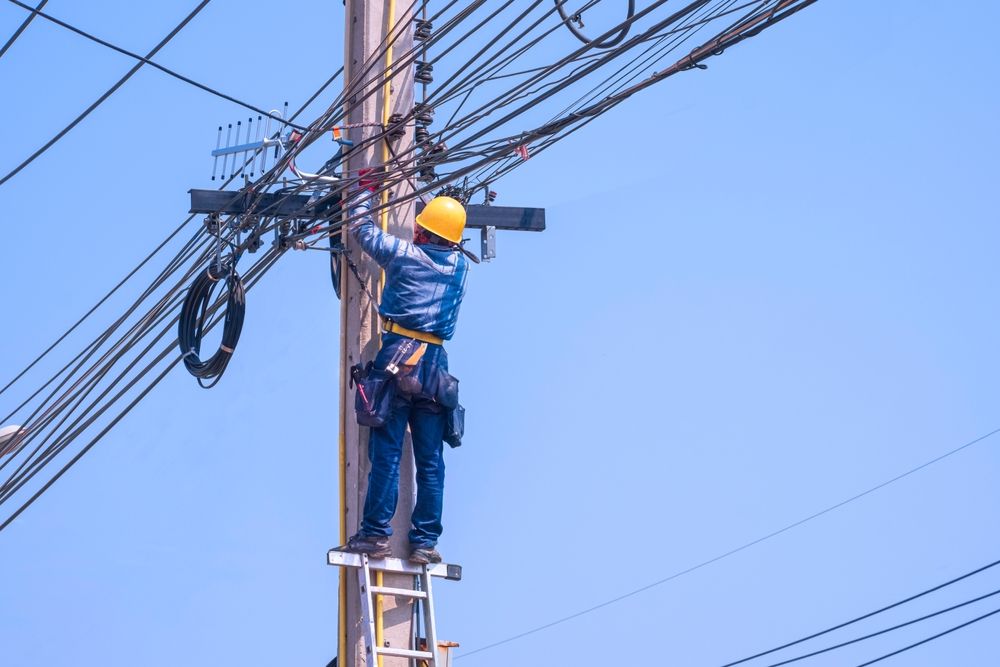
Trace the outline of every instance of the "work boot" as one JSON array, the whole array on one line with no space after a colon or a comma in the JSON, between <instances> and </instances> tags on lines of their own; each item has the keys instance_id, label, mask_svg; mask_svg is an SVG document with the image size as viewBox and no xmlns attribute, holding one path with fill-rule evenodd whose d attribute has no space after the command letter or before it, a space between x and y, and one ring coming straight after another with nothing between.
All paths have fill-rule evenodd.
<instances>
[{"instance_id":1,"label":"work boot","mask_svg":"<svg viewBox=\"0 0 1000 667\"><path fill-rule=\"evenodd\" d=\"M412 563L417 564L423 564L438 563L442 562L442 558L439 552L433 547L411 545L411 552L408 560Z\"/></svg>"},{"instance_id":2,"label":"work boot","mask_svg":"<svg viewBox=\"0 0 1000 667\"><path fill-rule=\"evenodd\" d=\"M349 538L347 545L343 549L344 551L367 554L371 558L386 558L392 555L389 543L389 538L386 536L370 536L359 533Z\"/></svg>"}]
</instances>

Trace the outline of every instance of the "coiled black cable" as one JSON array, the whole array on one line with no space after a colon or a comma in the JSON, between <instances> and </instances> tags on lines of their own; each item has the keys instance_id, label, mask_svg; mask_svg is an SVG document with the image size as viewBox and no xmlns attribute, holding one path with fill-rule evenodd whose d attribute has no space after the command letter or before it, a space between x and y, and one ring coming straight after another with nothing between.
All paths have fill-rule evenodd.
<instances>
[{"instance_id":1,"label":"coiled black cable","mask_svg":"<svg viewBox=\"0 0 1000 667\"><path fill-rule=\"evenodd\" d=\"M635 0L628 0L626 23L621 29L619 33L606 41L598 42L590 39L572 24L573 20L579 20L580 13L572 15L568 14L563 6L566 0L555 0L555 4L559 13L560 17L575 37L584 43L600 49L606 49L617 45L626 37L629 32L631 25L630 21L635 14Z\"/></svg>"},{"instance_id":2,"label":"coiled black cable","mask_svg":"<svg viewBox=\"0 0 1000 667\"><path fill-rule=\"evenodd\" d=\"M240 336L245 315L245 291L243 283L231 257L219 266L214 264L198 276L189 289L184 301L178 323L178 343L186 368L198 381L203 388L210 388L218 382L225 370L234 352ZM203 362L199 357L202 339L207 319L211 315L210 306L215 288L223 280L228 293L222 339L219 348L213 356ZM201 381L213 378L213 382L206 385Z\"/></svg>"}]
</instances>

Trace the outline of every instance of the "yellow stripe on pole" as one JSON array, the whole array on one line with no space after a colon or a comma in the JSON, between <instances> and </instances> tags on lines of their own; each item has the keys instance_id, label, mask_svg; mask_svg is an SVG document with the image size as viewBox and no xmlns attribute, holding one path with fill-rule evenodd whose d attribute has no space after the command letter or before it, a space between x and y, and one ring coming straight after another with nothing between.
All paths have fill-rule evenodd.
<instances>
[{"instance_id":1,"label":"yellow stripe on pole","mask_svg":"<svg viewBox=\"0 0 1000 667\"><path fill-rule=\"evenodd\" d=\"M348 307L349 271L347 271L346 258L342 256L340 260L340 346L338 452L339 514L339 538L342 545L347 543L347 428L348 390L347 379L349 361L347 348L348 328ZM346 568L338 568L338 665L343 666L347 665L348 622L347 586L348 582ZM351 18L353 14L353 0L345 0L344 79L344 89L347 90L350 83L350 42ZM346 248L348 243L346 228L343 224L341 232L341 244ZM345 222L349 215L345 208L343 215Z\"/></svg>"},{"instance_id":2,"label":"yellow stripe on pole","mask_svg":"<svg viewBox=\"0 0 1000 667\"><path fill-rule=\"evenodd\" d=\"M385 38L386 42L382 97L382 121L383 131L388 127L391 110L391 76L390 72L393 62L392 33L395 21L395 0L388 0L387 4ZM377 646L384 646L384 612L383 599L381 595L377 595L375 603L375 633ZM385 189L381 194L380 226L383 232L388 232L388 209L389 193ZM381 165L387 165L389 157L387 138L383 137L381 144L382 148ZM380 273L378 293L380 297L385 284L385 273L383 269ZM383 574L380 570L377 574L377 586L383 586ZM377 659L378 667L383 667L383 656L378 654Z\"/></svg>"}]
</instances>

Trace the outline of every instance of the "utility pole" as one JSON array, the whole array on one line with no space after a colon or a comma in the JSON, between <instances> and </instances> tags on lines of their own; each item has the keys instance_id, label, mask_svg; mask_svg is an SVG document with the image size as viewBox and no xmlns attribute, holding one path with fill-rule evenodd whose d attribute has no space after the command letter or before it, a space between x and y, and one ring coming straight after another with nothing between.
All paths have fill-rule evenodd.
<instances>
[{"instance_id":1,"label":"utility pole","mask_svg":"<svg viewBox=\"0 0 1000 667\"><path fill-rule=\"evenodd\" d=\"M394 0L345 0L345 90L349 90L347 125L362 124L349 130L349 138L359 147L363 140L380 134L392 113L408 114L414 106L412 65L383 74L412 48L413 15L406 14L417 4ZM379 348L380 330L377 306L342 258L341 295L339 438L341 500L340 505L341 545L358 529L366 491L369 466L367 454L367 430L360 429L354 418L354 400L346 382L349 366L373 359ZM339 667L363 667L365 663L358 584L347 568L340 568L339 605ZM409 648L411 633L411 601L382 595L376 617L376 634L382 646ZM415 471L408 434L400 469L400 494L393 525L392 553L405 558L408 552L407 534L415 497ZM415 213L412 200L383 213L375 220L386 230L404 238L411 238ZM345 168L355 175L360 168L388 163L390 156L387 143L382 140L348 155ZM379 295L381 274L377 266L362 254L345 232L343 241L350 258L357 265L370 293ZM404 199L413 189L406 181L383 195L383 203L392 199ZM393 146L397 153L406 153L413 144L413 124ZM385 574L384 586L411 588L410 576ZM405 667L408 659L379 656L384 667ZM378 91L360 102L365 92Z\"/></svg>"}]
</instances>

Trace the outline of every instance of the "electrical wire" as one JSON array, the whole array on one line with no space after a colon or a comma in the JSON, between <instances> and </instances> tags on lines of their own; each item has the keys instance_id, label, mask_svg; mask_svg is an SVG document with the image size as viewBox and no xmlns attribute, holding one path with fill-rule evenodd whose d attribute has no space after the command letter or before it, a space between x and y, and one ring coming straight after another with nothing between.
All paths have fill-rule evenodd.
<instances>
[{"instance_id":1,"label":"electrical wire","mask_svg":"<svg viewBox=\"0 0 1000 667\"><path fill-rule=\"evenodd\" d=\"M0 179L0 187L39 157L75 127L120 88L125 83L151 58L165 46L192 20L208 5L211 0L201 0L195 8L178 24L151 50L117 82L65 127L16 167Z\"/></svg>"},{"instance_id":2,"label":"electrical wire","mask_svg":"<svg viewBox=\"0 0 1000 667\"><path fill-rule=\"evenodd\" d=\"M48 0L41 0L36 7L25 6L25 8L31 12L2 47L0 47L0 59L7 52L12 45L20 36L36 16L40 14L40 10L47 4Z\"/></svg>"},{"instance_id":3,"label":"electrical wire","mask_svg":"<svg viewBox=\"0 0 1000 667\"><path fill-rule=\"evenodd\" d=\"M587 43L544 67L523 69L516 77L500 78L513 65L542 47L549 35L563 27L554 5L533 20L528 17L543 1L539 0L525 10L517 7L517 18L507 17L501 33L424 99L432 105L453 99L459 105L446 127L432 135L435 142L456 139L451 150L431 163L453 169L417 187L413 181L430 157L415 146L391 152L393 169L374 196L407 181L414 187L386 204L377 201L371 213L409 201L496 164L505 174L524 162L511 159L511 141L541 141L545 148L614 107L610 105L574 110L530 131L497 137L494 132L532 109L638 48L648 54L668 30L679 30L677 23L704 10L709 1L693 2L600 54ZM33 402L50 384L55 386L36 406L25 433L19 435L15 456L0 462L0 468L10 465L14 472L0 488L0 505L13 500L26 485L114 406L127 398L127 392L154 367L140 363L161 344L168 346L156 358L165 361L176 342L167 337L179 318L174 314L188 280L199 273L217 250L202 229L117 322L83 351L55 377L28 398ZM391 68L378 65L403 33L405 12L328 108L305 127L297 140L285 146L284 154L256 181L234 194L250 202L241 220L263 217L254 234L277 233L283 240L251 267L250 276L265 258L269 269L288 247L312 248L316 241L339 232L353 217L341 215L337 206L327 206L329 212L303 230L275 231L284 223L258 208L264 191L276 186L295 157L380 90L380 82L407 71L432 47L442 46L433 61L440 59L496 21L513 3L490 6L485 18L476 18L486 5L482 0L459 7L430 38L393 58ZM492 80L505 82L501 94L463 114L458 99L471 99L472 92ZM357 173L344 169L340 183L311 201L320 209L357 181ZM648 16L667 0L659 0L595 39L600 43ZM362 127L355 152L386 139L386 126ZM234 231L224 240L238 255L249 241L240 237L241 223L232 218L223 224ZM279 190L281 201L315 188L315 182L302 178ZM617 90L632 74L619 68L609 84ZM287 122L293 121L336 77L331 77ZM140 316L139 306L159 293L160 297ZM118 338L111 338L132 317L139 317ZM458 1L452 0L433 19L446 15ZM226 303L222 296L212 304L212 314ZM771 1L760 5L773 8L792 3ZM411 123L415 113L409 112L399 125ZM471 29L458 30L471 22Z\"/></svg>"},{"instance_id":4,"label":"electrical wire","mask_svg":"<svg viewBox=\"0 0 1000 667\"><path fill-rule=\"evenodd\" d=\"M59 26L105 47L127 56L156 69L176 79L223 99L265 116L272 116L271 112L262 109L181 74L149 59L98 37L50 15L36 10L19 0L8 0L9 2L26 10L33 11L33 15L39 16ZM286 123L300 130L305 129L287 120Z\"/></svg>"},{"instance_id":5,"label":"electrical wire","mask_svg":"<svg viewBox=\"0 0 1000 667\"><path fill-rule=\"evenodd\" d=\"M581 17L582 11L578 11L572 15L568 15L563 7L566 0L554 0L556 6L560 16L566 26L576 38L583 42L602 49L613 47L622 41L628 35L630 25L625 25L617 35L606 41L597 41L587 38L578 28L573 25L574 20L580 23L582 28L582 21ZM627 18L631 18L635 13L635 0L628 0L627 5Z\"/></svg>"},{"instance_id":6,"label":"electrical wire","mask_svg":"<svg viewBox=\"0 0 1000 667\"><path fill-rule=\"evenodd\" d=\"M699 563L605 601L533 628L475 649L457 655L455 659L465 657L503 645L575 619L624 600L699 570L765 542L854 502L908 477L932 465L948 458L1000 433L999 427L921 464L856 494L780 528Z\"/></svg>"},{"instance_id":7,"label":"electrical wire","mask_svg":"<svg viewBox=\"0 0 1000 667\"><path fill-rule=\"evenodd\" d=\"M883 655L874 659L860 664L856 667L865 667L902 653L940 638L958 630L974 624L1000 613L1000 608L992 611L950 628L946 630L904 647Z\"/></svg>"},{"instance_id":8,"label":"electrical wire","mask_svg":"<svg viewBox=\"0 0 1000 667\"><path fill-rule=\"evenodd\" d=\"M1000 559L992 562L915 594L875 610L798 639L785 643L781 645L725 664L720 667L733 667L805 642L827 634L870 618L877 615L896 608L965 580L988 570L1000 564Z\"/></svg>"},{"instance_id":9,"label":"electrical wire","mask_svg":"<svg viewBox=\"0 0 1000 667\"><path fill-rule=\"evenodd\" d=\"M200 385L208 389L221 379L238 343L245 315L245 290L241 279L234 266L235 260L233 259L219 267L211 266L200 274L189 289L184 301L178 321L178 344L187 370L199 380L215 379L210 385ZM218 350L208 360L202 361L199 357L206 319L215 287L221 280L226 287L227 299L222 339Z\"/></svg>"},{"instance_id":10,"label":"electrical wire","mask_svg":"<svg viewBox=\"0 0 1000 667\"><path fill-rule=\"evenodd\" d=\"M779 667L809 658L824 654L880 636L953 611L1000 594L1000 588L988 593L978 596L948 607L868 634L779 662L771 664L767 667Z\"/></svg>"}]
</instances>

